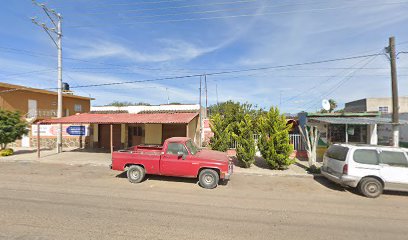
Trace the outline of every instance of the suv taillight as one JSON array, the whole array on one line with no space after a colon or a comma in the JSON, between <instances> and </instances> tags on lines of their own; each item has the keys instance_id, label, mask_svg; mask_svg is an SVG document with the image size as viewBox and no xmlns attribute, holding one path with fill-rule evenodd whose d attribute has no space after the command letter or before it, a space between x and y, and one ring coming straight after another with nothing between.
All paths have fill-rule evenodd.
<instances>
[{"instance_id":1,"label":"suv taillight","mask_svg":"<svg viewBox=\"0 0 408 240\"><path fill-rule=\"evenodd\" d=\"M343 167L343 174L346 174L347 176L348 172L348 164L345 164Z\"/></svg>"}]
</instances>

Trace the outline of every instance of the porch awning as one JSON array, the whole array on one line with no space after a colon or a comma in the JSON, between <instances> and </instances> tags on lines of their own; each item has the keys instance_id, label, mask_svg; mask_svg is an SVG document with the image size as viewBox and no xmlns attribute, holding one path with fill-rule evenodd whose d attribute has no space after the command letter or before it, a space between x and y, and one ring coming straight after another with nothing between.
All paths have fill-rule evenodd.
<instances>
[{"instance_id":1,"label":"porch awning","mask_svg":"<svg viewBox=\"0 0 408 240\"><path fill-rule=\"evenodd\" d=\"M104 114L86 113L65 117L52 119L43 120L38 124L87 124L91 123L102 124L142 124L146 123L169 124L186 124L192 121L199 113L162 113L140 114L118 113L120 114Z\"/></svg>"},{"instance_id":2,"label":"porch awning","mask_svg":"<svg viewBox=\"0 0 408 240\"><path fill-rule=\"evenodd\" d=\"M308 119L309 124L310 123L316 123L316 122L332 124L349 124L360 125L381 124L393 124L392 119L388 118L370 117L314 117ZM400 119L399 124L404 124L402 125L408 124L408 120L401 120Z\"/></svg>"}]
</instances>

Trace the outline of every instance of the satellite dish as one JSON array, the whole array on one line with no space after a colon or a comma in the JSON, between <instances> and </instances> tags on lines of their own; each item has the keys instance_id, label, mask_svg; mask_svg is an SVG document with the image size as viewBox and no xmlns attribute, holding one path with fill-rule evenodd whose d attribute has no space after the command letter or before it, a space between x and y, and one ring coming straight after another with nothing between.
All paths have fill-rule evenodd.
<instances>
[{"instance_id":1,"label":"satellite dish","mask_svg":"<svg viewBox=\"0 0 408 240\"><path fill-rule=\"evenodd\" d=\"M323 99L322 102L322 108L325 110L329 111L331 106L330 107L330 103L327 99Z\"/></svg>"}]
</instances>

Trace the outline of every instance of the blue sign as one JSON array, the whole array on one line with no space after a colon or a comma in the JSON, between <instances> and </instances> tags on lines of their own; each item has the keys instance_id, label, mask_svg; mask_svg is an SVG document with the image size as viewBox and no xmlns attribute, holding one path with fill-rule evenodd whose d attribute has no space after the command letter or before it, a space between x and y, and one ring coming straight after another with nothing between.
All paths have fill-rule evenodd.
<instances>
[{"instance_id":1,"label":"blue sign","mask_svg":"<svg viewBox=\"0 0 408 240\"><path fill-rule=\"evenodd\" d=\"M69 135L78 136L82 136L86 135L86 127L84 126L69 126L66 130L66 131Z\"/></svg>"}]
</instances>

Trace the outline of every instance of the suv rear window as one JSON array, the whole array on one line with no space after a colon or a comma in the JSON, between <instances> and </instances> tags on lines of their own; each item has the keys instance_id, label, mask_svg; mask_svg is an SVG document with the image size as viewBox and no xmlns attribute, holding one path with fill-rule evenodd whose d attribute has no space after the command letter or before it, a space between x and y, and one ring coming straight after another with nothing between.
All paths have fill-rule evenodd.
<instances>
[{"instance_id":1,"label":"suv rear window","mask_svg":"<svg viewBox=\"0 0 408 240\"><path fill-rule=\"evenodd\" d=\"M326 156L333 159L341 161L345 161L347 154L349 149L346 147L344 147L336 145L331 145L333 146L330 146L326 153Z\"/></svg>"},{"instance_id":2,"label":"suv rear window","mask_svg":"<svg viewBox=\"0 0 408 240\"><path fill-rule=\"evenodd\" d=\"M376 150L362 149L357 149L359 150L355 150L353 157L353 158L355 162L363 164L378 165L378 154Z\"/></svg>"}]
</instances>

